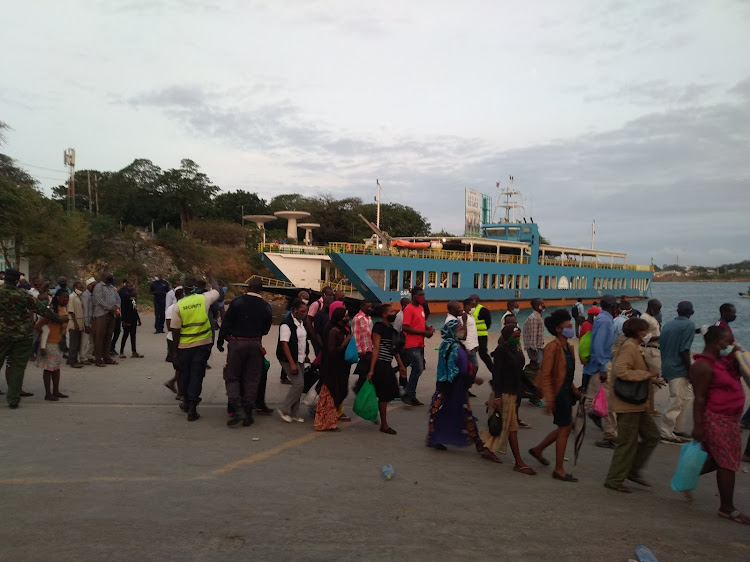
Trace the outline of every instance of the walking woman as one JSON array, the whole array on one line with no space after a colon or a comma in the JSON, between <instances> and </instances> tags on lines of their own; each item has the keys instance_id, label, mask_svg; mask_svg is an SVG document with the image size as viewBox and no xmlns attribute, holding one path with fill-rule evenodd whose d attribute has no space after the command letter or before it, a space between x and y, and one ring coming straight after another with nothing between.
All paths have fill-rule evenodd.
<instances>
[{"instance_id":1,"label":"walking woman","mask_svg":"<svg viewBox=\"0 0 750 562\"><path fill-rule=\"evenodd\" d=\"M382 309L382 320L374 325L372 333L373 348L371 365L367 377L373 383L379 403L380 424L380 432L395 435L396 431L387 424L387 404L400 396L398 381L392 365L394 356L397 362L400 377L406 377L406 369L395 347L398 338L398 334L392 325L397 315L391 304L385 304Z\"/></svg>"},{"instance_id":2,"label":"walking woman","mask_svg":"<svg viewBox=\"0 0 750 562\"><path fill-rule=\"evenodd\" d=\"M52 401L57 401L61 398L68 398L68 396L60 392L60 368L63 358L60 343L67 328L67 321L61 324L49 321L46 317L41 317L36 325L36 329L41 332L42 327L47 325L49 330L45 349L40 351L36 360L37 366L43 369L43 378L45 390L45 400ZM67 305L69 301L69 292L63 288L56 292L49 306L52 311L59 316L67 316Z\"/></svg>"},{"instance_id":3,"label":"walking woman","mask_svg":"<svg viewBox=\"0 0 750 562\"><path fill-rule=\"evenodd\" d=\"M471 384L482 384L484 380L476 376L476 370L473 364L469 361L468 354L461 343L466 337L466 330L458 320L448 320L441 330L442 342L439 348L436 389L429 408L429 421L426 445L439 450L446 450L446 445L463 447L474 444L478 453L484 458L499 463L503 462L486 447L479 436L475 418L470 407L468 392Z\"/></svg>"},{"instance_id":4,"label":"walking woman","mask_svg":"<svg viewBox=\"0 0 750 562\"><path fill-rule=\"evenodd\" d=\"M555 442L555 466L552 475L555 479L567 482L575 482L579 481L571 474L565 472L564 461L567 444L572 427L572 409L576 401L580 399L580 393L573 383L575 368L574 352L567 339L575 337L575 331L572 325L570 313L560 308L544 319L545 326L554 339L544 347L543 358L535 383L542 389L546 405L545 412L553 415L553 423L558 427L544 438L537 446L529 450L529 454L546 467L550 462L541 455L545 448Z\"/></svg>"},{"instance_id":5,"label":"walking woman","mask_svg":"<svg viewBox=\"0 0 750 562\"><path fill-rule=\"evenodd\" d=\"M348 327L349 317L348 312L342 303L341 307L336 307L331 314L330 324L326 327L327 334L324 340L325 350L323 358L319 397L314 423L314 429L321 431L339 431L337 424L338 418L342 421L351 421L350 417L343 415L343 400L347 397L350 365L344 358L346 348L353 335Z\"/></svg>"},{"instance_id":6,"label":"walking woman","mask_svg":"<svg viewBox=\"0 0 750 562\"><path fill-rule=\"evenodd\" d=\"M641 475L641 471L660 440L660 433L649 410L649 401L647 396L640 405L621 399L614 390L615 380L621 380L636 383L640 381L650 381L654 384L646 383L649 387L649 397L654 391L653 387L659 374L649 370L643 356L641 345L643 339L649 332L649 326L645 319L632 318L623 323L623 334L614 342L612 353L612 381L608 381L608 405L609 411L617 414L618 438L604 486L610 489L629 494L632 490L624 485L625 478L644 486L651 486Z\"/></svg>"},{"instance_id":7,"label":"walking woman","mask_svg":"<svg viewBox=\"0 0 750 562\"><path fill-rule=\"evenodd\" d=\"M518 416L519 394L521 390L524 376L523 369L525 361L523 353L518 348L522 331L514 324L506 324L502 330L498 345L493 354L493 374L491 383L492 389L488 403L488 411L496 410L502 413L502 433L498 436L492 436L487 429L481 436L488 448L494 453L506 454L509 442L515 462L513 470L528 475L535 475L536 471L525 463L521 457L518 442L519 421Z\"/></svg>"},{"instance_id":8,"label":"walking woman","mask_svg":"<svg viewBox=\"0 0 750 562\"><path fill-rule=\"evenodd\" d=\"M705 347L702 353L695 355L690 374L695 396L693 415L694 419L693 438L701 443L708 456L702 470L703 474L715 471L720 500L718 515L737 523L750 524L750 518L735 508L733 501L735 474L740 468L742 449L739 422L744 406L744 392L742 388L736 359L734 355L735 348L731 343L732 339L728 331L720 326L710 326L704 336Z\"/></svg>"},{"instance_id":9,"label":"walking woman","mask_svg":"<svg viewBox=\"0 0 750 562\"><path fill-rule=\"evenodd\" d=\"M281 418L288 423L305 421L299 415L300 398L302 394L304 383L304 363L309 362L308 353L307 334L304 324L307 313L307 305L301 300L295 300L292 304L290 315L285 318L279 328L279 338L276 355L290 386L283 404L278 411Z\"/></svg>"},{"instance_id":10,"label":"walking woman","mask_svg":"<svg viewBox=\"0 0 750 562\"><path fill-rule=\"evenodd\" d=\"M121 304L121 322L123 335L121 340L119 357L125 359L124 350L128 337L130 337L131 345L131 358L143 358L144 356L136 352L136 335L137 327L141 326L141 320L137 309L135 288L132 281L126 281L125 286L120 290Z\"/></svg>"}]
</instances>

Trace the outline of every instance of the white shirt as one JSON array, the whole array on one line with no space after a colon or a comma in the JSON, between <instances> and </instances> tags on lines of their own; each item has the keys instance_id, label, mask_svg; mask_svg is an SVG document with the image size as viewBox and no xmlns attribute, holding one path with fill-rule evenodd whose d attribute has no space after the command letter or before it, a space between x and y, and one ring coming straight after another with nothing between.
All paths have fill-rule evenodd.
<instances>
[{"instance_id":1,"label":"white shirt","mask_svg":"<svg viewBox=\"0 0 750 562\"><path fill-rule=\"evenodd\" d=\"M476 324L475 320L471 314L467 313L466 331L467 333L464 343L465 348L470 351L479 347L479 345ZM462 317L457 317L447 313L446 322L450 320L456 320L463 325Z\"/></svg>"},{"instance_id":2,"label":"white shirt","mask_svg":"<svg viewBox=\"0 0 750 562\"><path fill-rule=\"evenodd\" d=\"M392 326L397 332L402 332L403 318L403 310L402 310L397 313L397 314Z\"/></svg>"},{"instance_id":3,"label":"white shirt","mask_svg":"<svg viewBox=\"0 0 750 562\"><path fill-rule=\"evenodd\" d=\"M167 310L168 311L172 305L174 305L177 301L174 289L171 289L167 294L165 300L165 318L168 314Z\"/></svg>"},{"instance_id":4,"label":"white shirt","mask_svg":"<svg viewBox=\"0 0 750 562\"><path fill-rule=\"evenodd\" d=\"M644 320L648 323L649 328L649 332L652 337L659 337L661 329L659 324L657 320L651 315L647 313L643 313L640 318Z\"/></svg>"},{"instance_id":5,"label":"white shirt","mask_svg":"<svg viewBox=\"0 0 750 562\"><path fill-rule=\"evenodd\" d=\"M296 318L292 317L294 323L296 327L297 345L297 363L304 363L305 358L307 333L303 323L298 321ZM290 327L286 324L281 324L280 329L280 341L289 343L291 336L291 332Z\"/></svg>"},{"instance_id":6,"label":"white shirt","mask_svg":"<svg viewBox=\"0 0 750 562\"><path fill-rule=\"evenodd\" d=\"M173 312L176 306L177 301L173 302L166 310L165 315L165 322L170 320L170 327L173 316ZM171 329L167 329L166 339L173 342L173 335Z\"/></svg>"}]
</instances>

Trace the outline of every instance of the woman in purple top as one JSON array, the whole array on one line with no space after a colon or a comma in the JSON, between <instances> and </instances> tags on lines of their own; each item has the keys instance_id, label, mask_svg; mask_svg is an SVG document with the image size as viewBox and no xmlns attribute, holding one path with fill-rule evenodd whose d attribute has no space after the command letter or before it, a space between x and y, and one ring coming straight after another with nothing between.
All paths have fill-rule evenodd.
<instances>
[{"instance_id":1,"label":"woman in purple top","mask_svg":"<svg viewBox=\"0 0 750 562\"><path fill-rule=\"evenodd\" d=\"M703 449L709 454L701 474L715 471L720 498L719 516L740 523L750 525L750 518L734 507L733 500L735 481L735 472L739 470L741 463L741 442L739 422L744 406L744 394L734 353L736 348L732 345L730 333L721 326L712 326L706 331L704 352L694 355L695 361L690 371L695 397L693 438L702 443Z\"/></svg>"}]
</instances>

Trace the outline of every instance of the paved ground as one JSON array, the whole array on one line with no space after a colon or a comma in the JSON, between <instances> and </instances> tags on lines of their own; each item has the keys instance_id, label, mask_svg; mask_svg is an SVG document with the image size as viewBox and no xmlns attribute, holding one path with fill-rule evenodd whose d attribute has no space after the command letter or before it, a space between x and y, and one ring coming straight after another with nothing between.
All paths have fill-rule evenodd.
<instances>
[{"instance_id":1,"label":"paved ground","mask_svg":"<svg viewBox=\"0 0 750 562\"><path fill-rule=\"evenodd\" d=\"M679 446L659 445L646 473L656 486L624 496L601 487L612 452L592 445L600 433L590 424L579 465L568 469L581 479L577 485L553 481L550 471L528 461L540 471L534 478L512 472L512 456L501 465L482 460L471 448L441 452L425 448L426 408L407 408L397 403L388 412L397 436L384 435L370 422L356 421L337 434L315 434L311 424L284 424L278 417L260 418L252 428L226 428L221 355L215 349L205 384L201 420L189 424L163 383L168 377L163 338L149 333L147 318L138 336L145 359L124 359L118 367L63 370L63 389L71 398L57 403L44 402L40 371L30 362L25 387L36 394L15 411L0 407L0 443L4 452L0 470L0 501L4 515L0 530L0 560L265 559L329 560L334 559L433 560L439 557L470 560L628 560L642 541L662 560L750 560L750 528L720 520L716 515L718 500L713 477L704 477L691 505L668 487L679 453ZM523 451L533 445L552 428L551 420L536 408L524 405L520 415L534 427L519 434ZM427 403L434 387L435 345L428 349L428 369L420 384L420 399ZM750 474L738 473L736 504L750 512ZM287 390L278 383L278 366L272 366L267 400L273 407ZM484 424L483 404L489 392L486 386L478 388L474 411ZM395 465L396 479L385 482L379 471L384 462ZM275 334L265 339L271 357L275 346Z\"/></svg>"}]
</instances>

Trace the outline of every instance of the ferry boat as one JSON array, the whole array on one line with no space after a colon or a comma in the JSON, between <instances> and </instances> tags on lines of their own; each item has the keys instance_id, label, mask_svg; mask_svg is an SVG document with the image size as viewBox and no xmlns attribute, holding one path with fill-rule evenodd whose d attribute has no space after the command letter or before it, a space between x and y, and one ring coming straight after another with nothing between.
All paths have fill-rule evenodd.
<instances>
[{"instance_id":1,"label":"ferry boat","mask_svg":"<svg viewBox=\"0 0 750 562\"><path fill-rule=\"evenodd\" d=\"M503 213L497 221L476 221L476 234L443 238L429 237L392 238L368 221L375 234L363 243L340 242L321 246L290 244L259 244L259 250L265 263L283 286L321 290L325 285L344 291L348 296L376 302L397 302L417 285L422 286L433 311L442 312L449 300L462 300L473 293L479 295L483 305L492 310L504 309L508 300L520 300L527 306L530 299L541 297L550 305L568 305L580 298L587 302L597 301L605 292L633 299L646 298L653 278L653 266L629 264L625 253L542 244L537 224L526 219L523 201L520 192L513 190L512 186L502 190L492 214ZM486 199L484 217L488 217Z\"/></svg>"}]
</instances>

